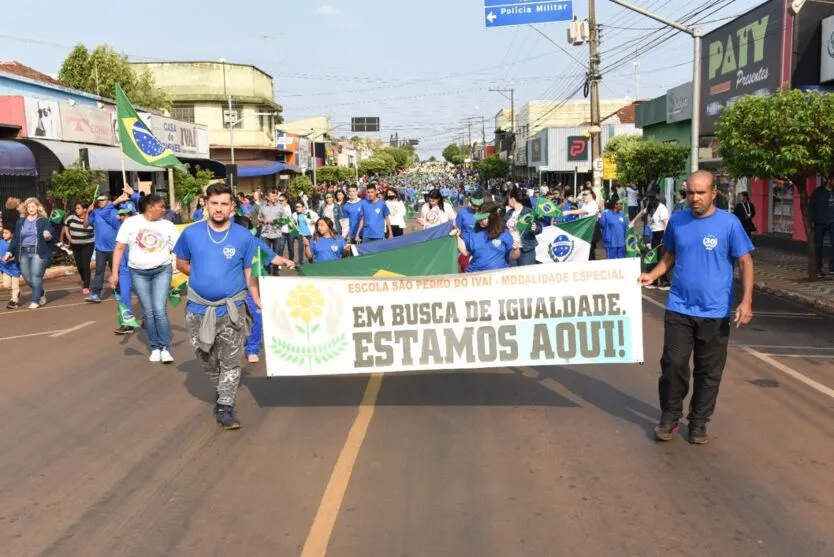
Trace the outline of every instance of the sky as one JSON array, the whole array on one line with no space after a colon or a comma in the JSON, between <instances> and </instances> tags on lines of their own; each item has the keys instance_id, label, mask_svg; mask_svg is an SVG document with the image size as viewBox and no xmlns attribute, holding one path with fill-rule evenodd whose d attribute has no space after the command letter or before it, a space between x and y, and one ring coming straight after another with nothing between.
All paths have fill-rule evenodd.
<instances>
[{"instance_id":1,"label":"sky","mask_svg":"<svg viewBox=\"0 0 834 557\"><path fill-rule=\"evenodd\" d=\"M491 140L496 112L510 103L489 88L515 88L516 109L529 100L565 99L580 88L584 71L574 58L587 63L588 45L573 47L566 43L567 22L513 27L485 29L483 0L423 0L417 3L373 0L275 1L161 0L98 2L90 0L28 0L24 2L4 2L0 31L0 60L17 60L47 74L56 74L70 49L79 42L91 47L105 42L135 61L225 60L255 65L273 76L276 100L283 105L286 121L323 114L331 117L334 135L350 135L349 124L351 116L380 116L382 129L376 136L387 140L391 134L420 141L420 157L436 156L467 129L463 118L478 118L472 129L473 141L481 136L480 116L485 118L487 140ZM692 41L688 36L661 31L659 24L605 0L596 0L597 20L601 27L602 98L654 98L691 79ZM763 0L631 0L636 4L677 21L687 15L708 31L759 4ZM574 14L583 20L588 15L588 0L574 0Z\"/></svg>"}]
</instances>

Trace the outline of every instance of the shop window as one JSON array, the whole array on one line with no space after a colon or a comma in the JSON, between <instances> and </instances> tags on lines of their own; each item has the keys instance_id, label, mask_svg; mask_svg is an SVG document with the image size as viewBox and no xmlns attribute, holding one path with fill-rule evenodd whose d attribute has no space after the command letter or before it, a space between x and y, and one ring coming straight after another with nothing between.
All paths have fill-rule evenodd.
<instances>
[{"instance_id":1,"label":"shop window","mask_svg":"<svg viewBox=\"0 0 834 557\"><path fill-rule=\"evenodd\" d=\"M794 188L792 184L780 181L775 181L773 188L773 208L771 232L779 234L793 235L794 192Z\"/></svg>"}]
</instances>

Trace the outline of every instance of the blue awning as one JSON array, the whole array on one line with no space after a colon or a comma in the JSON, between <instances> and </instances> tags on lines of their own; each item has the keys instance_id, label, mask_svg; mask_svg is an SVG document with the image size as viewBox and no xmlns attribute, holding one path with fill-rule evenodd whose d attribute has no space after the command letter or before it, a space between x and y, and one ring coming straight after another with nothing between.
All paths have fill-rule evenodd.
<instances>
[{"instance_id":1,"label":"blue awning","mask_svg":"<svg viewBox=\"0 0 834 557\"><path fill-rule=\"evenodd\" d=\"M37 176L37 168L34 155L25 145L14 141L4 140L0 140L0 175L23 176Z\"/></svg>"},{"instance_id":2,"label":"blue awning","mask_svg":"<svg viewBox=\"0 0 834 557\"><path fill-rule=\"evenodd\" d=\"M287 168L285 164L278 161L260 160L254 161L238 161L238 177L253 177L273 175L282 172Z\"/></svg>"}]
</instances>

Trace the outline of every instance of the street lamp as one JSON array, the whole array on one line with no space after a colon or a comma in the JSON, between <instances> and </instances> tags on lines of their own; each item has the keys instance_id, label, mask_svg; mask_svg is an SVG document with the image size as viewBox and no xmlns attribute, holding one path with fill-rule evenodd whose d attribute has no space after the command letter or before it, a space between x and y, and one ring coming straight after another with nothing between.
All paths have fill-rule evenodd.
<instances>
[{"instance_id":1,"label":"street lamp","mask_svg":"<svg viewBox=\"0 0 834 557\"><path fill-rule=\"evenodd\" d=\"M701 56L702 30L698 27L691 27L668 19L650 12L640 7L621 0L609 0L612 2L663 24L693 36L694 42L692 109L691 142L691 172L699 171L700 112ZM800 3L800 9L805 0L795 0L793 4Z\"/></svg>"}]
</instances>

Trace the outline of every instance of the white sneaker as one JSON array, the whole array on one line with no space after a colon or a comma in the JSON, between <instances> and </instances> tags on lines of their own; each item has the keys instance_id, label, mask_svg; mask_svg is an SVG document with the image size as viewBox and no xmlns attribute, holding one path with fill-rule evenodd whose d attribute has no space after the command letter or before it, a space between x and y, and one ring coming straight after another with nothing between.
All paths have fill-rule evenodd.
<instances>
[{"instance_id":1,"label":"white sneaker","mask_svg":"<svg viewBox=\"0 0 834 557\"><path fill-rule=\"evenodd\" d=\"M157 363L161 361L161 351L158 349L154 349L151 353L149 359L150 362Z\"/></svg>"},{"instance_id":2,"label":"white sneaker","mask_svg":"<svg viewBox=\"0 0 834 557\"><path fill-rule=\"evenodd\" d=\"M260 361L259 356L255 354L252 354L248 356L248 362L251 363L257 363Z\"/></svg>"},{"instance_id":3,"label":"white sneaker","mask_svg":"<svg viewBox=\"0 0 834 557\"><path fill-rule=\"evenodd\" d=\"M39 301L39 305L42 306L47 304L47 299L45 294L43 294L40 299Z\"/></svg>"},{"instance_id":4,"label":"white sneaker","mask_svg":"<svg viewBox=\"0 0 834 557\"><path fill-rule=\"evenodd\" d=\"M169 364L174 362L174 358L173 357L167 349L162 349L160 352L160 359L163 364Z\"/></svg>"},{"instance_id":5,"label":"white sneaker","mask_svg":"<svg viewBox=\"0 0 834 557\"><path fill-rule=\"evenodd\" d=\"M28 307L28 309L36 309L40 307L38 303L32 301Z\"/></svg>"}]
</instances>

